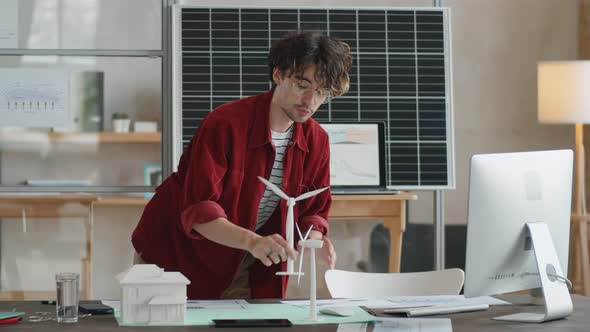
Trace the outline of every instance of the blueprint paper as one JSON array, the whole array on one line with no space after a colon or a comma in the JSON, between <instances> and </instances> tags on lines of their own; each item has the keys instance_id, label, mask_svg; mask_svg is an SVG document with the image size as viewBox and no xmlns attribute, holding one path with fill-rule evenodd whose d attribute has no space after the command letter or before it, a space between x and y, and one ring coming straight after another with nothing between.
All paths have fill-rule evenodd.
<instances>
[{"instance_id":1,"label":"blueprint paper","mask_svg":"<svg viewBox=\"0 0 590 332\"><path fill-rule=\"evenodd\" d=\"M207 326L212 325L212 319L271 319L282 318L289 319L294 325L327 324L354 323L375 321L377 318L358 307L353 307L354 315L349 317L341 317L318 314L319 321L308 321L309 309L285 304L278 303L274 304L249 304L248 309L231 310L205 309L187 310L183 326ZM145 324L121 324L119 311L114 313L120 326L145 326Z\"/></svg>"}]
</instances>

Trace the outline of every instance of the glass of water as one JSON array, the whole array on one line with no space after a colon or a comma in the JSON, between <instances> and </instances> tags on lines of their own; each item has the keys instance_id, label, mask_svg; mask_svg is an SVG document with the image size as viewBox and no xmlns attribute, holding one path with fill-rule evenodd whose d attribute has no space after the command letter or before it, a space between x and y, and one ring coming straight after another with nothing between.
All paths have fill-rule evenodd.
<instances>
[{"instance_id":1,"label":"glass of water","mask_svg":"<svg viewBox=\"0 0 590 332\"><path fill-rule=\"evenodd\" d=\"M56 318L58 323L74 323L78 322L79 287L79 273L60 273L56 275L56 288L57 292L56 311Z\"/></svg>"}]
</instances>

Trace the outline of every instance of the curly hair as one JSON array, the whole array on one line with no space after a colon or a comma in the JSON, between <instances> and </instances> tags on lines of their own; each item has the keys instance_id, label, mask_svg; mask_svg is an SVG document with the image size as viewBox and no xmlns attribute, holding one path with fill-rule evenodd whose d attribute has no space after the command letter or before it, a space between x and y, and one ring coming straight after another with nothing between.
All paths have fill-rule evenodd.
<instances>
[{"instance_id":1,"label":"curly hair","mask_svg":"<svg viewBox=\"0 0 590 332\"><path fill-rule=\"evenodd\" d=\"M282 38L274 43L270 50L268 57L268 62L271 82L274 68L278 68L282 75L302 74L309 65L317 65L315 78L323 87L331 90L334 96L339 96L344 94L348 91L350 82L349 73L352 66L352 57L349 45L336 38L327 36L315 31L306 31L304 32L291 32L287 34Z\"/></svg>"}]
</instances>

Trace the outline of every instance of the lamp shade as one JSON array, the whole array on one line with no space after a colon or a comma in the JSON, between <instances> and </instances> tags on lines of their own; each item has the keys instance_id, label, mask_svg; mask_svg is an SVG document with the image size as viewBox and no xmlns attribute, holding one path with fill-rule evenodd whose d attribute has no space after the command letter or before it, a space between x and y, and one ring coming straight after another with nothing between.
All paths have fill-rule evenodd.
<instances>
[{"instance_id":1,"label":"lamp shade","mask_svg":"<svg viewBox=\"0 0 590 332\"><path fill-rule=\"evenodd\" d=\"M551 61L547 62L540 62L538 66L538 120L542 123L561 123L565 124L584 123L590 123L590 61Z\"/></svg>"}]
</instances>

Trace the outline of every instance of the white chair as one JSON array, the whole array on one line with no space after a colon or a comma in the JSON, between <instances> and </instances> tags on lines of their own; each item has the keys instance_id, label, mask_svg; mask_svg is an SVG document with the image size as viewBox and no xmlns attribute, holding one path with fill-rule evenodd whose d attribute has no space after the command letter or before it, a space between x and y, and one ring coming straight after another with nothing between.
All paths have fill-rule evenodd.
<instances>
[{"instance_id":1,"label":"white chair","mask_svg":"<svg viewBox=\"0 0 590 332\"><path fill-rule=\"evenodd\" d=\"M376 297L399 296L420 296L443 295L458 295L464 283L464 273L462 269L455 268L437 271L418 272L410 273L371 273L355 272L339 270L328 270L325 274L325 281L332 298Z\"/></svg>"}]
</instances>

